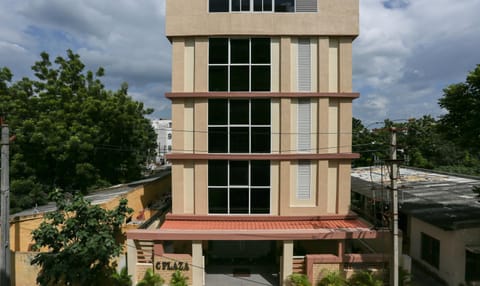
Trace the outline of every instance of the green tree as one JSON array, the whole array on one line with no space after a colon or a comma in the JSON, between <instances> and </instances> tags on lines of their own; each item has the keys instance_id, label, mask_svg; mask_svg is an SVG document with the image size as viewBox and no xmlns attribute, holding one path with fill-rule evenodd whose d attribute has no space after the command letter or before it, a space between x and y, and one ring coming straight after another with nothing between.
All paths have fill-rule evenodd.
<instances>
[{"instance_id":1,"label":"green tree","mask_svg":"<svg viewBox=\"0 0 480 286\"><path fill-rule=\"evenodd\" d=\"M149 268L150 269L147 269L142 280L137 283L137 286L162 286L164 282L164 279L158 274L153 272L153 270Z\"/></svg>"},{"instance_id":2,"label":"green tree","mask_svg":"<svg viewBox=\"0 0 480 286\"><path fill-rule=\"evenodd\" d=\"M289 285L294 286L311 286L311 284L307 276L303 274L294 273L288 276Z\"/></svg>"},{"instance_id":3,"label":"green tree","mask_svg":"<svg viewBox=\"0 0 480 286\"><path fill-rule=\"evenodd\" d=\"M350 286L383 286L383 282L381 278L380 278L374 273L370 271L358 271L360 272L356 272L349 278L348 282Z\"/></svg>"},{"instance_id":4,"label":"green tree","mask_svg":"<svg viewBox=\"0 0 480 286\"><path fill-rule=\"evenodd\" d=\"M474 150L477 154L480 150L480 125L477 123L480 122L480 92L480 63L475 69L468 74L465 82L450 85L443 90L444 94L439 100L439 105L447 111L447 114L443 115L440 121L442 128L442 132L467 150Z\"/></svg>"},{"instance_id":5,"label":"green tree","mask_svg":"<svg viewBox=\"0 0 480 286\"><path fill-rule=\"evenodd\" d=\"M119 273L118 272L114 272L111 276L111 278L113 281L113 285L116 286L132 286L131 274L130 276L128 273L128 271L126 267L123 267Z\"/></svg>"},{"instance_id":6,"label":"green tree","mask_svg":"<svg viewBox=\"0 0 480 286\"><path fill-rule=\"evenodd\" d=\"M322 275L323 275L322 279L319 281L318 286L346 286L347 282L345 278L337 271L322 271Z\"/></svg>"},{"instance_id":7,"label":"green tree","mask_svg":"<svg viewBox=\"0 0 480 286\"><path fill-rule=\"evenodd\" d=\"M71 199L67 199L61 192L53 192L51 198L56 204L57 210L45 214L44 220L38 228L31 233L35 242L33 250L46 249L47 251L36 255L32 261L32 265L39 265L41 269L36 280L41 285L55 285L59 284L72 285L101 285L114 271L111 264L112 258L119 256L122 250L122 244L115 239L121 233L121 227L126 217L132 210L128 208L126 199L121 199L118 206L112 210L106 210L96 205L92 205L80 195L74 195Z\"/></svg>"},{"instance_id":8,"label":"green tree","mask_svg":"<svg viewBox=\"0 0 480 286\"><path fill-rule=\"evenodd\" d=\"M156 147L154 130L145 116L154 111L150 109L145 109L142 103L135 101L128 95L128 86L125 82L117 91L106 90L100 79L106 73L101 67L94 73L90 71L84 71L84 65L78 55L68 49L66 57L57 57L52 64L48 53L42 53L40 60L33 65L34 79L24 78L12 84L12 73L6 68L0 69L0 112L5 118L16 138L11 150L12 212L45 203L46 194L56 188L69 192L79 190L83 193L99 187L140 179L146 162L153 154Z\"/></svg>"},{"instance_id":9,"label":"green tree","mask_svg":"<svg viewBox=\"0 0 480 286\"><path fill-rule=\"evenodd\" d=\"M188 285L187 280L188 278L184 275L183 275L181 271L177 270L172 274L171 279L169 285L172 286L186 286Z\"/></svg>"}]
</instances>

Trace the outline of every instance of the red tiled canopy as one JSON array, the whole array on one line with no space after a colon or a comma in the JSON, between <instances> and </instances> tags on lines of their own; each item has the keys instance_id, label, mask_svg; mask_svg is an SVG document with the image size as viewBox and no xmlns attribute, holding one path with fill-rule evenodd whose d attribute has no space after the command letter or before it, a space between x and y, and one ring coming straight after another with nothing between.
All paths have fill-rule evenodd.
<instances>
[{"instance_id":1,"label":"red tiled canopy","mask_svg":"<svg viewBox=\"0 0 480 286\"><path fill-rule=\"evenodd\" d=\"M159 229L149 230L132 230L127 232L127 237L132 239L147 240L305 240L328 239L365 238L377 238L378 232L371 229L370 225L354 216L332 217L290 217L268 216L201 216L167 215L166 219Z\"/></svg>"}]
</instances>

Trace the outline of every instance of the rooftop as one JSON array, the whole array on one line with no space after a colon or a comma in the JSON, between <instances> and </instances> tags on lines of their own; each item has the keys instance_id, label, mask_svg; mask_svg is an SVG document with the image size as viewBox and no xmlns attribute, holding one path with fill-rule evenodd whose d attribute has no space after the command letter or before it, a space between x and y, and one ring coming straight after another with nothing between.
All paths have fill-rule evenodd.
<instances>
[{"instance_id":1,"label":"rooftop","mask_svg":"<svg viewBox=\"0 0 480 286\"><path fill-rule=\"evenodd\" d=\"M138 187L144 185L162 178L170 173L169 171L165 171L151 177L136 181L124 184L120 184L103 189L95 191L85 197L86 200L90 201L92 205L99 205L110 201L114 199L124 195L134 190ZM19 212L12 215L9 217L12 219L19 217L29 216L49 212L56 210L56 204L53 202L49 202L48 204L40 206Z\"/></svg>"},{"instance_id":2,"label":"rooftop","mask_svg":"<svg viewBox=\"0 0 480 286\"><path fill-rule=\"evenodd\" d=\"M398 188L399 208L400 212L411 215L421 220L445 230L451 230L480 227L480 200L472 190L472 186L480 186L480 178L476 177L455 175L411 168L400 168L397 184ZM376 201L390 201L390 179L389 168L383 167L364 167L352 169L352 191L363 195Z\"/></svg>"}]
</instances>

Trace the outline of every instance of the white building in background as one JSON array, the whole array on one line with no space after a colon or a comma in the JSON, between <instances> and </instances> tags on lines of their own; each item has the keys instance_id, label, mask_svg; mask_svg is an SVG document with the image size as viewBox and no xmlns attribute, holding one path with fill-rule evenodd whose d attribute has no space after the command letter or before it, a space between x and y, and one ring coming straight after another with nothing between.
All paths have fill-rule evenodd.
<instances>
[{"instance_id":1,"label":"white building in background","mask_svg":"<svg viewBox=\"0 0 480 286\"><path fill-rule=\"evenodd\" d=\"M160 119L156 120L152 120L152 125L157 135L157 142L156 163L161 164L166 163L165 154L172 152L172 120L168 119Z\"/></svg>"}]
</instances>

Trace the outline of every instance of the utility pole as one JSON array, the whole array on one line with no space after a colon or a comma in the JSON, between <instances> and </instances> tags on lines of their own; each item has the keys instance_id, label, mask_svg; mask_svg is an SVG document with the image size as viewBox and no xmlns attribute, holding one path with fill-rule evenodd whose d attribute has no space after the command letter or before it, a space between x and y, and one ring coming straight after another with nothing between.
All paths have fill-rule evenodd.
<instances>
[{"instance_id":1,"label":"utility pole","mask_svg":"<svg viewBox=\"0 0 480 286\"><path fill-rule=\"evenodd\" d=\"M1 131L1 198L0 203L1 231L0 260L0 285L10 285L11 261L9 238L9 227L10 229L9 217L10 206L9 197L9 129L7 124L3 124L0 117Z\"/></svg>"},{"instance_id":2,"label":"utility pole","mask_svg":"<svg viewBox=\"0 0 480 286\"><path fill-rule=\"evenodd\" d=\"M392 245L393 251L391 267L391 273L390 275L391 281L390 285L395 286L399 286L399 241L398 218L398 203L397 176L398 172L397 149L396 135L397 129L394 127L390 128L391 136L390 161L391 159L391 171L390 175L392 196L391 197L392 201L391 212L392 217L391 221L392 233Z\"/></svg>"}]
</instances>

